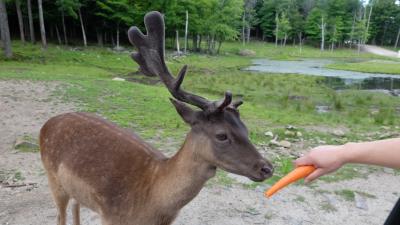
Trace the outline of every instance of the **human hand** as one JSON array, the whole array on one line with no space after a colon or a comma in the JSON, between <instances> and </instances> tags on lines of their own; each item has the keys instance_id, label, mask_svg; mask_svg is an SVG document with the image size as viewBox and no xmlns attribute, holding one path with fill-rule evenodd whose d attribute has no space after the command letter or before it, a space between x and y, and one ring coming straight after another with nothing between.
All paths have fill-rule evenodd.
<instances>
[{"instance_id":1,"label":"human hand","mask_svg":"<svg viewBox=\"0 0 400 225\"><path fill-rule=\"evenodd\" d=\"M321 176L335 171L339 168L345 163L344 150L344 145L337 146L328 145L324 146L320 146L313 149L307 154L295 160L295 165L297 166L314 165L317 169L312 173L305 178L306 183L310 182Z\"/></svg>"}]
</instances>

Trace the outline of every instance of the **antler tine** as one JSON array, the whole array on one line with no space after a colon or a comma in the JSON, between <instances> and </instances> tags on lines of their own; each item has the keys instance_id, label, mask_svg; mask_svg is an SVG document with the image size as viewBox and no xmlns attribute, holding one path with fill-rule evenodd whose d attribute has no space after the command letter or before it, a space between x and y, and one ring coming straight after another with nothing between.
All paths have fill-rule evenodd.
<instances>
[{"instance_id":1,"label":"antler tine","mask_svg":"<svg viewBox=\"0 0 400 225\"><path fill-rule=\"evenodd\" d=\"M159 76L162 81L166 86L171 94L177 99L200 108L204 111L210 113L219 109L223 109L231 103L232 97L231 93L227 92L223 101L216 102L212 102L200 96L184 91L181 86L187 70L187 64L180 71L176 79L172 76L167 67L164 59L165 39L165 27L163 17L159 12L151 12L145 15L144 21L147 32L146 36L136 27L131 27L128 32L128 37L131 43L138 48L138 52L131 54L132 59L138 63L142 69L152 74Z\"/></svg>"}]
</instances>

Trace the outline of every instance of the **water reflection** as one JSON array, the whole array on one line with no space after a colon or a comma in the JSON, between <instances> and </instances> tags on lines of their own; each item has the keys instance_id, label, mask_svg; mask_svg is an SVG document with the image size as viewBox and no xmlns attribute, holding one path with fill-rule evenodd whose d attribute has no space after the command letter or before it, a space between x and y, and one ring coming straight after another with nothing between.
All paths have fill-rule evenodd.
<instances>
[{"instance_id":1,"label":"water reflection","mask_svg":"<svg viewBox=\"0 0 400 225\"><path fill-rule=\"evenodd\" d=\"M258 59L253 61L253 65L244 69L249 71L266 72L282 74L298 74L318 76L324 77L323 82L330 87L337 90L346 89L373 90L378 90L389 94L396 95L400 94L400 75L373 73L368 73L352 71L338 70L325 68L325 65L335 62L331 60L317 59L309 59L298 61L286 61L263 59Z\"/></svg>"}]
</instances>

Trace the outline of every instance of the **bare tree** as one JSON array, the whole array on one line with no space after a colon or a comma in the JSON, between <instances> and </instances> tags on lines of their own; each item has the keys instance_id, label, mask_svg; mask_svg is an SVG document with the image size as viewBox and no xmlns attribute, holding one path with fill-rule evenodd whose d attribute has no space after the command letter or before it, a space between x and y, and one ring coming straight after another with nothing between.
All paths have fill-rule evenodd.
<instances>
[{"instance_id":1,"label":"bare tree","mask_svg":"<svg viewBox=\"0 0 400 225\"><path fill-rule=\"evenodd\" d=\"M276 16L275 20L276 24L275 37L275 45L277 48L278 44L278 40L279 28L279 20L278 15L276 12Z\"/></svg>"},{"instance_id":2,"label":"bare tree","mask_svg":"<svg viewBox=\"0 0 400 225\"><path fill-rule=\"evenodd\" d=\"M369 29L370 21L371 16L374 2L374 0L371 0L370 9L367 22L366 29L366 33L368 34ZM365 44L367 40L368 36L368 35L365 35L364 39L363 40L363 44Z\"/></svg>"},{"instance_id":3,"label":"bare tree","mask_svg":"<svg viewBox=\"0 0 400 225\"><path fill-rule=\"evenodd\" d=\"M242 41L244 47L245 44L245 15L246 15L244 10L242 20Z\"/></svg>"},{"instance_id":4,"label":"bare tree","mask_svg":"<svg viewBox=\"0 0 400 225\"><path fill-rule=\"evenodd\" d=\"M321 30L321 51L324 51L325 37L326 22L324 22L324 18L322 15L321 20L321 25L319 25L319 27Z\"/></svg>"},{"instance_id":5,"label":"bare tree","mask_svg":"<svg viewBox=\"0 0 400 225\"><path fill-rule=\"evenodd\" d=\"M399 27L399 31L398 29L397 37L395 43L394 48L397 48L398 46L400 35L400 25Z\"/></svg>"},{"instance_id":6,"label":"bare tree","mask_svg":"<svg viewBox=\"0 0 400 225\"><path fill-rule=\"evenodd\" d=\"M33 21L32 13L31 0L27 0L27 4L28 12L29 23L30 39L32 43L33 43L37 42L35 40L35 35Z\"/></svg>"},{"instance_id":7,"label":"bare tree","mask_svg":"<svg viewBox=\"0 0 400 225\"><path fill-rule=\"evenodd\" d=\"M85 30L83 22L83 20L80 8L79 6L78 12L80 20L81 27L82 31L84 46L87 47L87 42Z\"/></svg>"},{"instance_id":8,"label":"bare tree","mask_svg":"<svg viewBox=\"0 0 400 225\"><path fill-rule=\"evenodd\" d=\"M23 23L23 19L21 9L21 4L20 0L15 0L16 7L18 20L20 33L20 38L23 43L25 43L24 27Z\"/></svg>"},{"instance_id":9,"label":"bare tree","mask_svg":"<svg viewBox=\"0 0 400 225\"><path fill-rule=\"evenodd\" d=\"M58 27L56 24L55 27L57 38L59 45L63 44L62 43L60 35L58 28Z\"/></svg>"},{"instance_id":10,"label":"bare tree","mask_svg":"<svg viewBox=\"0 0 400 225\"><path fill-rule=\"evenodd\" d=\"M65 45L68 45L68 40L66 32L65 17L64 11L62 8L61 12L62 22L63 29L64 41Z\"/></svg>"},{"instance_id":11,"label":"bare tree","mask_svg":"<svg viewBox=\"0 0 400 225\"><path fill-rule=\"evenodd\" d=\"M188 29L189 15L187 9L186 11L186 15L185 30L185 41L184 52L186 55L187 51L188 35Z\"/></svg>"},{"instance_id":12,"label":"bare tree","mask_svg":"<svg viewBox=\"0 0 400 225\"><path fill-rule=\"evenodd\" d=\"M11 42L9 28L8 19L5 2L4 0L0 0L0 25L1 35L1 39L3 43L4 53L6 58L11 58L13 54L12 53Z\"/></svg>"},{"instance_id":13,"label":"bare tree","mask_svg":"<svg viewBox=\"0 0 400 225\"><path fill-rule=\"evenodd\" d=\"M42 0L38 0L39 19L40 23L41 38L42 42L42 48L45 49L47 48L47 44L45 28L44 23L43 11L42 4Z\"/></svg>"}]
</instances>

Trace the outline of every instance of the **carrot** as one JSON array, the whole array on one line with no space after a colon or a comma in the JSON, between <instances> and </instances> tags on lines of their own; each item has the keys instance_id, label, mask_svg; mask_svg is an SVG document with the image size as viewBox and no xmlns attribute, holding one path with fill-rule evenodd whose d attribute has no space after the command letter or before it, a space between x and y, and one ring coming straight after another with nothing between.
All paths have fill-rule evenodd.
<instances>
[{"instance_id":1,"label":"carrot","mask_svg":"<svg viewBox=\"0 0 400 225\"><path fill-rule=\"evenodd\" d=\"M268 190L264 193L266 197L270 197L275 193L286 186L302 178L306 177L314 171L317 169L313 166L301 166L296 168L291 172L282 178L277 182Z\"/></svg>"}]
</instances>

